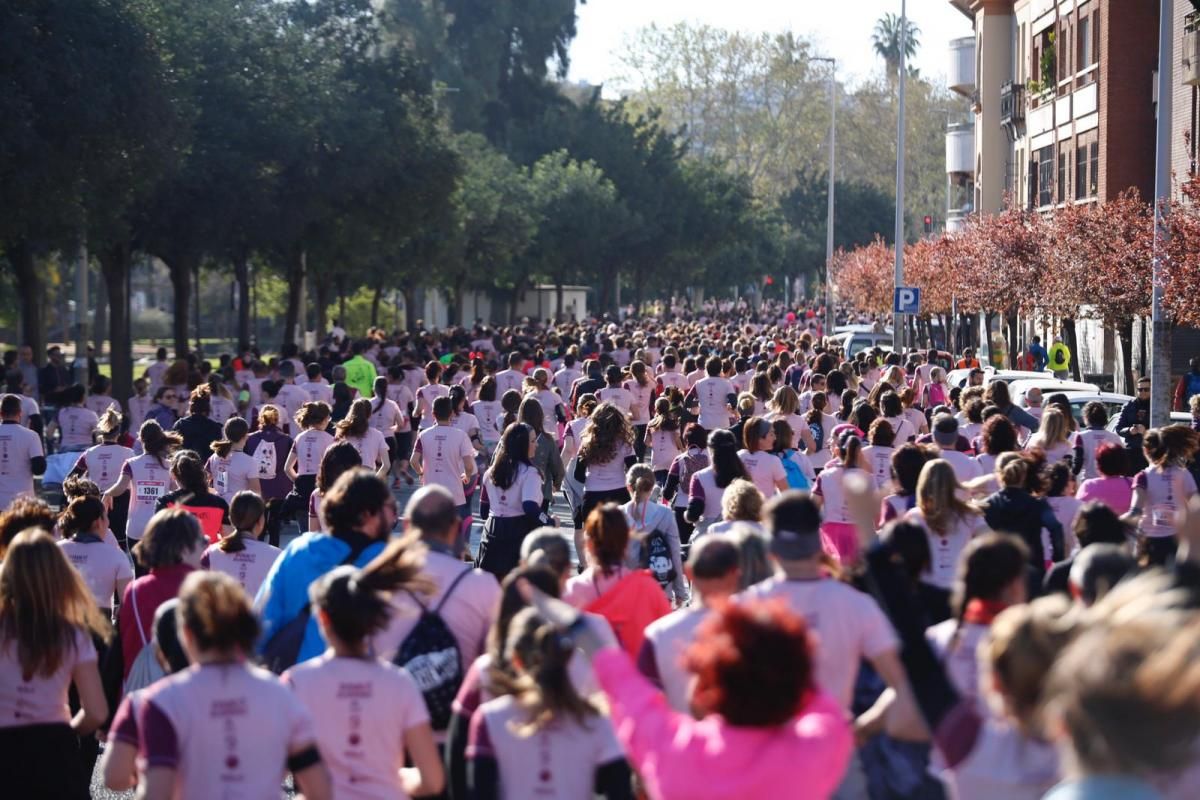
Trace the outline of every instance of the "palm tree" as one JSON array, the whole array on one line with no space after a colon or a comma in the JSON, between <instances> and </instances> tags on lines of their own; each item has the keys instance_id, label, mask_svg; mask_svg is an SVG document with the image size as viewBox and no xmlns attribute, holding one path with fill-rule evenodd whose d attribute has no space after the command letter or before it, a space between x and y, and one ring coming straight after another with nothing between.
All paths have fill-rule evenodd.
<instances>
[{"instance_id":1,"label":"palm tree","mask_svg":"<svg viewBox=\"0 0 1200 800\"><path fill-rule=\"evenodd\" d=\"M888 75L893 78L898 75L901 58L900 53L901 25L900 18L891 13L887 13L876 22L872 38L874 51L886 62ZM920 44L919 40L920 30L910 19L906 19L906 34L904 38L904 55L906 60L911 62Z\"/></svg>"}]
</instances>

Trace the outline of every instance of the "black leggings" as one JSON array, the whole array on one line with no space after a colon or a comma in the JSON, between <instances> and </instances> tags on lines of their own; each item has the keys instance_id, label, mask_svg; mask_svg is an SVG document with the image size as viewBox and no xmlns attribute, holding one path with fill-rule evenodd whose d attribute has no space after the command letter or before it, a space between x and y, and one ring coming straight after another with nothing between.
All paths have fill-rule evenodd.
<instances>
[{"instance_id":1,"label":"black leggings","mask_svg":"<svg viewBox=\"0 0 1200 800\"><path fill-rule=\"evenodd\" d=\"M26 800L88 800L90 796L91 773L86 771L80 753L80 739L65 722L0 728L0 770L4 783L4 796Z\"/></svg>"},{"instance_id":2,"label":"black leggings","mask_svg":"<svg viewBox=\"0 0 1200 800\"><path fill-rule=\"evenodd\" d=\"M674 512L680 537L680 541L682 545L687 545L695 529L695 525L686 520L685 513L687 509L684 507L675 506Z\"/></svg>"},{"instance_id":3,"label":"black leggings","mask_svg":"<svg viewBox=\"0 0 1200 800\"><path fill-rule=\"evenodd\" d=\"M644 460L647 448L645 441L645 436L648 424L638 424L634 425L635 433L634 452L639 462Z\"/></svg>"}]
</instances>

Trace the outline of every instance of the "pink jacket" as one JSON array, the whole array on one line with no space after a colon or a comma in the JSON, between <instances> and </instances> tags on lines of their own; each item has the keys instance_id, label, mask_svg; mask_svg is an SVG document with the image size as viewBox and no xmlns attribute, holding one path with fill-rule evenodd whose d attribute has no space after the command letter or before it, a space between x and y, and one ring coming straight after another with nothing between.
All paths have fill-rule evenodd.
<instances>
[{"instance_id":1,"label":"pink jacket","mask_svg":"<svg viewBox=\"0 0 1200 800\"><path fill-rule=\"evenodd\" d=\"M799 716L786 725L774 728L735 727L716 714L699 721L670 709L663 694L637 672L628 655L615 648L607 648L593 657L594 672L609 701L613 725L631 764L642 777L652 800L694 800L760 797L818 800L830 797L841 782L851 755L853 742L845 711L826 693L815 693Z\"/></svg>"}]
</instances>

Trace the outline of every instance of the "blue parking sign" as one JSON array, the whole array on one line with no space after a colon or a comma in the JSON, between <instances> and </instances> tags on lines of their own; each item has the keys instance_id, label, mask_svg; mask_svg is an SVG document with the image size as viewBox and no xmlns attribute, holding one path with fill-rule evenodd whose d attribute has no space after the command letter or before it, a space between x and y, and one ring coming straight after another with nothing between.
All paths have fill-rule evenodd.
<instances>
[{"instance_id":1,"label":"blue parking sign","mask_svg":"<svg viewBox=\"0 0 1200 800\"><path fill-rule=\"evenodd\" d=\"M914 315L920 313L920 289L917 287L896 287L894 293L894 313L899 314Z\"/></svg>"}]
</instances>

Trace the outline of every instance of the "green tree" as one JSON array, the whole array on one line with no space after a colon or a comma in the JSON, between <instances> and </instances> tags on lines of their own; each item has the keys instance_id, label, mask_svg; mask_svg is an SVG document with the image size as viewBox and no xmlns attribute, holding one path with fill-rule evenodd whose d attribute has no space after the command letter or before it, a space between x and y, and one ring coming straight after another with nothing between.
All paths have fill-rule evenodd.
<instances>
[{"instance_id":1,"label":"green tree","mask_svg":"<svg viewBox=\"0 0 1200 800\"><path fill-rule=\"evenodd\" d=\"M905 60L911 64L920 45L920 29L907 17L903 29L900 17L890 12L884 14L876 23L872 36L872 43L875 53L885 61L888 77L895 78L899 73L901 58L901 39L904 43L903 52Z\"/></svg>"}]
</instances>

